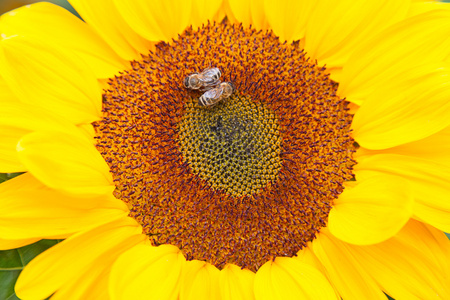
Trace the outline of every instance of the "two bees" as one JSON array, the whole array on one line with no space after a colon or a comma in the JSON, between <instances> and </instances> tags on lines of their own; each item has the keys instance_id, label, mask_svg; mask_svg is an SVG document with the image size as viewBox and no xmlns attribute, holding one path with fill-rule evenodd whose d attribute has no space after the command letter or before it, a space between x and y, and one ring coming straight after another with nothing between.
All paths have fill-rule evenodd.
<instances>
[{"instance_id":1,"label":"two bees","mask_svg":"<svg viewBox=\"0 0 450 300\"><path fill-rule=\"evenodd\" d=\"M205 107L210 107L218 103L223 99L227 98L233 94L235 90L235 85L231 82L220 82L221 71L217 68L208 68L199 73L194 73L186 77L183 82L185 87L189 89L196 90L200 90L205 91L203 95L199 97L199 104Z\"/></svg>"}]
</instances>

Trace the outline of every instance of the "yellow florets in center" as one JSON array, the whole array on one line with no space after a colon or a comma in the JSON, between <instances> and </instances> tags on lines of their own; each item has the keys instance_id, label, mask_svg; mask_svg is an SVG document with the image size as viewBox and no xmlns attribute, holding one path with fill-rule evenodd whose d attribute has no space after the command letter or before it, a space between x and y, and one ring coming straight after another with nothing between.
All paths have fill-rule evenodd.
<instances>
[{"instance_id":1,"label":"yellow florets in center","mask_svg":"<svg viewBox=\"0 0 450 300\"><path fill-rule=\"evenodd\" d=\"M206 109L196 103L195 99L186 102L186 111L179 125L179 136L180 150L186 163L192 168L193 173L210 184L211 188L223 190L235 196L251 195L259 191L270 182L274 183L281 168L280 150L281 138L279 134L277 120L275 114L261 104L256 104L247 97L235 95L214 106Z\"/></svg>"}]
</instances>

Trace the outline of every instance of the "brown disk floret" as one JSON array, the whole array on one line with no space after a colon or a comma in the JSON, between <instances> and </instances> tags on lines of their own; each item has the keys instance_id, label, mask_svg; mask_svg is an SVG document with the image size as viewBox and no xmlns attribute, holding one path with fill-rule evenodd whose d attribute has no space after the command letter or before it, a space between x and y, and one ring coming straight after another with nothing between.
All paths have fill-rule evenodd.
<instances>
[{"instance_id":1,"label":"brown disk floret","mask_svg":"<svg viewBox=\"0 0 450 300\"><path fill-rule=\"evenodd\" d=\"M109 165L117 188L114 195L130 205L130 215L138 221L153 244L172 244L180 247L188 259L206 260L220 268L229 262L255 271L268 260L278 256L293 256L325 226L333 202L343 190L343 182L352 178L352 165L353 141L349 135L351 119L345 101L336 95L337 84L330 80L324 69L309 60L296 44L282 44L273 33L244 29L242 25L208 24L197 30L189 29L171 43L159 43L154 51L139 61L132 62L132 69L109 81L110 87L104 92L103 119L95 124L98 137L97 148ZM233 82L236 87L236 93L211 108L206 108L196 104L202 92L187 90L183 84L184 77L194 72L198 73L211 66L222 70L221 80Z\"/></svg>"}]
</instances>

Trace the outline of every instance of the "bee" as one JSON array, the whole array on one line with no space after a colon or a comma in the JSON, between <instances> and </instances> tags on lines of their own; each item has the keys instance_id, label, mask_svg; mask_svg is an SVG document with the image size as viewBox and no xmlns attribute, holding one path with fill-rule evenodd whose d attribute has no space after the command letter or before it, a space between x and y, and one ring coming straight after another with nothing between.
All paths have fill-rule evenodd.
<instances>
[{"instance_id":1,"label":"bee","mask_svg":"<svg viewBox=\"0 0 450 300\"><path fill-rule=\"evenodd\" d=\"M221 83L215 87L207 91L201 96L199 97L198 101L200 105L206 107L210 107L216 104L222 100L223 99L227 98L233 94L236 88L234 84L231 82L223 82Z\"/></svg>"},{"instance_id":2,"label":"bee","mask_svg":"<svg viewBox=\"0 0 450 300\"><path fill-rule=\"evenodd\" d=\"M202 88L203 90L207 90L219 84L220 82L219 78L221 77L221 72L218 68L214 67L215 68L207 68L200 73L194 73L184 78L183 82L185 87L189 89L197 90Z\"/></svg>"}]
</instances>

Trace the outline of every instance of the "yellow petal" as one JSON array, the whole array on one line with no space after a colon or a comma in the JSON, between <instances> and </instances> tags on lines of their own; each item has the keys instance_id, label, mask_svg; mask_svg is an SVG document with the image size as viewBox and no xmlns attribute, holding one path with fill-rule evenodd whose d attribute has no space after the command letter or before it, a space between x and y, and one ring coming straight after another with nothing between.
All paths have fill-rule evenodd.
<instances>
[{"instance_id":1,"label":"yellow petal","mask_svg":"<svg viewBox=\"0 0 450 300\"><path fill-rule=\"evenodd\" d=\"M415 1L411 4L409 12L408 11L408 16L413 16L428 12L433 10L440 9L450 9L450 5L448 3L444 3L439 1L424 1L420 0L422 1Z\"/></svg>"},{"instance_id":2,"label":"yellow petal","mask_svg":"<svg viewBox=\"0 0 450 300\"><path fill-rule=\"evenodd\" d=\"M14 102L18 102L19 100L13 92L4 78L0 75L0 104L2 105L5 103Z\"/></svg>"},{"instance_id":3,"label":"yellow petal","mask_svg":"<svg viewBox=\"0 0 450 300\"><path fill-rule=\"evenodd\" d=\"M367 245L381 242L395 235L407 222L412 215L413 197L411 189L408 182L398 177L386 175L369 177L353 188L347 189L336 199L328 219L328 227L331 233L338 238L346 242L359 245Z\"/></svg>"},{"instance_id":4,"label":"yellow petal","mask_svg":"<svg viewBox=\"0 0 450 300\"><path fill-rule=\"evenodd\" d=\"M311 242L309 242L307 247L302 248L301 250L297 252L297 256L293 257L293 258L310 265L323 273L325 273L322 265L315 255L311 249Z\"/></svg>"},{"instance_id":5,"label":"yellow petal","mask_svg":"<svg viewBox=\"0 0 450 300\"><path fill-rule=\"evenodd\" d=\"M410 4L410 0L391 0L387 1L371 0L362 1L346 0L341 1L329 0L320 0L309 19L305 39L305 50L312 59L317 59L320 65L326 64L327 68L341 67L344 66L355 47L364 41L380 32L385 28L403 19L407 12Z\"/></svg>"},{"instance_id":6,"label":"yellow petal","mask_svg":"<svg viewBox=\"0 0 450 300\"><path fill-rule=\"evenodd\" d=\"M194 28L199 27L203 24L206 24L208 20L220 22L224 18L219 12L220 9L222 9L223 1L221 0L193 0L192 3L193 6L191 14L191 23Z\"/></svg>"},{"instance_id":7,"label":"yellow petal","mask_svg":"<svg viewBox=\"0 0 450 300\"><path fill-rule=\"evenodd\" d=\"M450 201L447 200L450 193L449 177L450 179L450 168L436 163L418 158L392 154L379 154L362 159L354 168L354 173L356 176L357 180L363 180L377 174L388 174L398 176L409 181L411 185L415 202L413 207L414 215L421 220L436 227L446 232L450 232Z\"/></svg>"},{"instance_id":8,"label":"yellow petal","mask_svg":"<svg viewBox=\"0 0 450 300\"><path fill-rule=\"evenodd\" d=\"M58 207L50 207L57 201L42 201L37 204L31 205L33 200L25 201L19 197L20 204L16 205L5 205L5 209L15 209L15 213L4 213L0 215L2 219L0 223L1 235L3 239L50 239L56 236L62 238L68 237L75 233L127 216L127 212L115 209L95 209L87 211L76 210L72 208ZM66 197L59 197L59 200L73 200ZM37 193L38 197L44 193Z\"/></svg>"},{"instance_id":9,"label":"yellow petal","mask_svg":"<svg viewBox=\"0 0 450 300\"><path fill-rule=\"evenodd\" d=\"M227 0L222 0L219 8L215 15L213 16L212 20L219 22L223 21L226 17L230 23L234 23L237 21L234 19L230 18L230 16L226 13L230 12L229 5ZM194 8L195 10L195 5Z\"/></svg>"},{"instance_id":10,"label":"yellow petal","mask_svg":"<svg viewBox=\"0 0 450 300\"><path fill-rule=\"evenodd\" d=\"M222 6L222 8L225 14L226 18L231 24L240 23L242 22L240 21L238 21L236 17L234 15L230 5L229 0L224 0Z\"/></svg>"},{"instance_id":11,"label":"yellow petal","mask_svg":"<svg viewBox=\"0 0 450 300\"><path fill-rule=\"evenodd\" d=\"M147 53L151 46L150 42L146 40L133 30L127 22L123 18L121 13L115 5L114 0L97 0L93 1L89 0L70 0L70 3L81 16L86 23L123 59L128 61L141 59L140 53ZM126 2L135 2L133 1L123 1Z\"/></svg>"},{"instance_id":12,"label":"yellow petal","mask_svg":"<svg viewBox=\"0 0 450 300\"><path fill-rule=\"evenodd\" d=\"M261 4L260 0L228 0L229 8L232 14L237 21L242 23L245 28L251 26L252 28L265 30L269 28L269 24L265 15L264 8Z\"/></svg>"},{"instance_id":13,"label":"yellow petal","mask_svg":"<svg viewBox=\"0 0 450 300\"><path fill-rule=\"evenodd\" d=\"M256 299L261 299L273 300L278 299L282 300L293 299L313 299L311 300L322 299L326 300L333 299L339 299L336 295L330 283L321 272L311 266L293 258L281 257L277 257L274 261L270 261L263 265L257 272L255 278L255 291Z\"/></svg>"},{"instance_id":14,"label":"yellow petal","mask_svg":"<svg viewBox=\"0 0 450 300\"><path fill-rule=\"evenodd\" d=\"M290 42L302 39L305 35L306 27L312 12L317 4L317 1L288 1L266 0L264 2L264 11L271 28L281 41L286 41Z\"/></svg>"},{"instance_id":15,"label":"yellow petal","mask_svg":"<svg viewBox=\"0 0 450 300\"><path fill-rule=\"evenodd\" d=\"M163 245L156 247L141 244L134 247L121 255L112 267L109 287L110 295L112 300L122 299L126 300L131 299L178 299L180 286L180 281L183 268L186 262L184 257L181 252L177 247L170 245Z\"/></svg>"},{"instance_id":16,"label":"yellow petal","mask_svg":"<svg viewBox=\"0 0 450 300\"><path fill-rule=\"evenodd\" d=\"M219 275L220 273L218 269L212 265L202 261L195 260L191 261L188 261L184 266L180 289L180 300L214 299L220 299L219 291L218 287L219 283Z\"/></svg>"},{"instance_id":17,"label":"yellow petal","mask_svg":"<svg viewBox=\"0 0 450 300\"><path fill-rule=\"evenodd\" d=\"M40 240L39 238L25 239L14 239L10 240L8 239L4 239L0 238L0 250L6 250L13 249L25 246L31 244L32 244Z\"/></svg>"},{"instance_id":18,"label":"yellow petal","mask_svg":"<svg viewBox=\"0 0 450 300\"><path fill-rule=\"evenodd\" d=\"M369 149L385 149L421 139L431 135L450 125L450 78L450 64L442 63L428 64L408 70L400 74L399 78L386 82L369 96L364 102L356 113L352 122L353 136L360 145Z\"/></svg>"},{"instance_id":19,"label":"yellow petal","mask_svg":"<svg viewBox=\"0 0 450 300\"><path fill-rule=\"evenodd\" d=\"M359 45L354 51L344 68L340 78L338 94L350 101L359 105L372 93L382 86L385 82L399 78L399 74L403 73L408 69L432 62L438 62L447 57L450 46L450 10L435 10L406 19L382 32L372 39Z\"/></svg>"},{"instance_id":20,"label":"yellow petal","mask_svg":"<svg viewBox=\"0 0 450 300\"><path fill-rule=\"evenodd\" d=\"M171 41L171 39L182 33L189 24L191 16L192 4L192 0L153 1L149 2L145 0L126 1L114 0L114 3L123 18L132 29L147 40L154 41Z\"/></svg>"},{"instance_id":21,"label":"yellow petal","mask_svg":"<svg viewBox=\"0 0 450 300\"><path fill-rule=\"evenodd\" d=\"M1 131L1 134L0 134L2 141L0 144L0 173L7 173L22 172L26 171L26 167L22 165L17 156L17 153L15 147L19 139L16 134L17 132L13 127L11 131ZM4 128L8 126L0 126Z\"/></svg>"},{"instance_id":22,"label":"yellow petal","mask_svg":"<svg viewBox=\"0 0 450 300\"><path fill-rule=\"evenodd\" d=\"M0 190L5 197L11 197L15 194L27 194L28 191L49 191L51 190L29 172L15 177L1 184L0 185ZM75 209L82 209L86 210L102 208L105 209L118 209L123 211L127 211L127 208L126 204L112 195L108 194L101 197L75 197L76 200L70 203L59 204L65 206L72 207ZM68 194L63 194L66 196L71 196Z\"/></svg>"},{"instance_id":23,"label":"yellow petal","mask_svg":"<svg viewBox=\"0 0 450 300\"><path fill-rule=\"evenodd\" d=\"M377 150L371 150L360 147L357 151L356 157L380 154L397 154L416 157L423 159L432 161L450 167L450 126L449 126L435 134L420 140L408 143L387 149Z\"/></svg>"},{"instance_id":24,"label":"yellow petal","mask_svg":"<svg viewBox=\"0 0 450 300\"><path fill-rule=\"evenodd\" d=\"M145 235L132 235L126 239L117 246L111 248L100 257L92 262L89 266L80 273L77 279L66 283L60 288L56 292L51 299L54 300L79 299L111 299L108 289L111 269L113 264L121 254L138 244L148 241Z\"/></svg>"},{"instance_id":25,"label":"yellow petal","mask_svg":"<svg viewBox=\"0 0 450 300\"><path fill-rule=\"evenodd\" d=\"M97 135L94 128L92 124L80 124L82 125L78 125L77 127L82 134L91 141L91 144L96 144L96 140L95 138Z\"/></svg>"},{"instance_id":26,"label":"yellow petal","mask_svg":"<svg viewBox=\"0 0 450 300\"><path fill-rule=\"evenodd\" d=\"M21 163L18 157L16 147L19 140L25 135L34 131L48 131L53 130L76 135L81 133L74 125L42 108L29 105L14 101L11 101L0 105L0 157L0 172L6 173L27 171L26 167Z\"/></svg>"},{"instance_id":27,"label":"yellow petal","mask_svg":"<svg viewBox=\"0 0 450 300\"><path fill-rule=\"evenodd\" d=\"M318 270L323 274L329 279L327 276L328 272L327 271L318 258L312 250L312 245L311 247L312 242L309 242L306 247L297 252L297 256L293 258L309 265ZM332 282L330 281L331 285L332 285L337 298L341 299L339 292Z\"/></svg>"},{"instance_id":28,"label":"yellow petal","mask_svg":"<svg viewBox=\"0 0 450 300\"><path fill-rule=\"evenodd\" d=\"M23 103L38 106L46 109L57 115L61 116L75 124L90 123L101 118L101 93L96 78L88 66L79 58L66 50L50 46L29 38L19 37L3 38L0 43L0 71L11 88Z\"/></svg>"},{"instance_id":29,"label":"yellow petal","mask_svg":"<svg viewBox=\"0 0 450 300\"><path fill-rule=\"evenodd\" d=\"M354 257L350 254L348 244L334 237L326 228L322 228L321 232L311 244L311 249L322 265L324 269L324 273L328 279L333 285L343 299L386 300L386 297L376 283Z\"/></svg>"},{"instance_id":30,"label":"yellow petal","mask_svg":"<svg viewBox=\"0 0 450 300\"><path fill-rule=\"evenodd\" d=\"M445 233L431 226L419 221L414 220L410 220L400 233L396 235L395 239L406 245L411 246L421 252L423 256L431 260L433 265L436 266L437 273L443 274L442 278L447 277L450 267L450 262L447 257L450 257L450 242Z\"/></svg>"},{"instance_id":31,"label":"yellow petal","mask_svg":"<svg viewBox=\"0 0 450 300\"><path fill-rule=\"evenodd\" d=\"M111 193L114 189L111 175L108 166L94 146L86 138L82 137L55 132L35 132L27 135L22 138L17 146L19 158L23 165L37 178L49 187L81 195L103 195Z\"/></svg>"},{"instance_id":32,"label":"yellow petal","mask_svg":"<svg viewBox=\"0 0 450 300\"><path fill-rule=\"evenodd\" d=\"M116 258L124 251L133 245L137 244L136 237L132 237L123 243L123 247L119 249L115 248L104 255L102 258L95 261L85 270L83 270L78 279L66 283L52 295L51 299L54 300L81 299L110 299L108 291L109 277L111 266Z\"/></svg>"},{"instance_id":33,"label":"yellow petal","mask_svg":"<svg viewBox=\"0 0 450 300\"><path fill-rule=\"evenodd\" d=\"M249 270L241 268L235 265L228 264L220 271L219 280L219 286L221 298L223 300L251 300L255 298L254 293L254 280L255 274Z\"/></svg>"},{"instance_id":34,"label":"yellow petal","mask_svg":"<svg viewBox=\"0 0 450 300\"><path fill-rule=\"evenodd\" d=\"M127 206L121 201L111 195L90 199L86 199L61 193L45 186L28 173L9 180L0 185L0 221L0 237L6 239L14 239L49 238L53 236L62 236L67 237L74 233L88 229L126 216L128 212Z\"/></svg>"},{"instance_id":35,"label":"yellow petal","mask_svg":"<svg viewBox=\"0 0 450 300\"><path fill-rule=\"evenodd\" d=\"M109 78L128 67L125 60L123 60L103 41L93 31L89 26L71 13L59 6L49 3L41 2L31 5L27 5L10 12L3 14L0 19L0 32L8 36L17 35L33 38L55 47L62 47L68 51L72 51L86 62L98 78Z\"/></svg>"},{"instance_id":36,"label":"yellow petal","mask_svg":"<svg viewBox=\"0 0 450 300\"><path fill-rule=\"evenodd\" d=\"M349 245L349 252L376 281L384 291L395 299L450 299L450 289L448 284L450 277L448 262L450 245L448 240L443 233L431 227L416 221L411 221L398 235L387 241L379 244L363 247Z\"/></svg>"},{"instance_id":37,"label":"yellow petal","mask_svg":"<svg viewBox=\"0 0 450 300\"><path fill-rule=\"evenodd\" d=\"M106 224L86 232L74 235L44 252L29 263L22 272L19 277L15 287L16 292L19 298L24 299L42 299L46 298L59 289L83 276L85 271L89 270L92 265L97 261L109 262L111 253L115 253L116 256L137 244L143 241L144 235L141 234L141 228L132 218L124 218L114 222ZM102 263L101 267L105 267Z\"/></svg>"}]
</instances>

